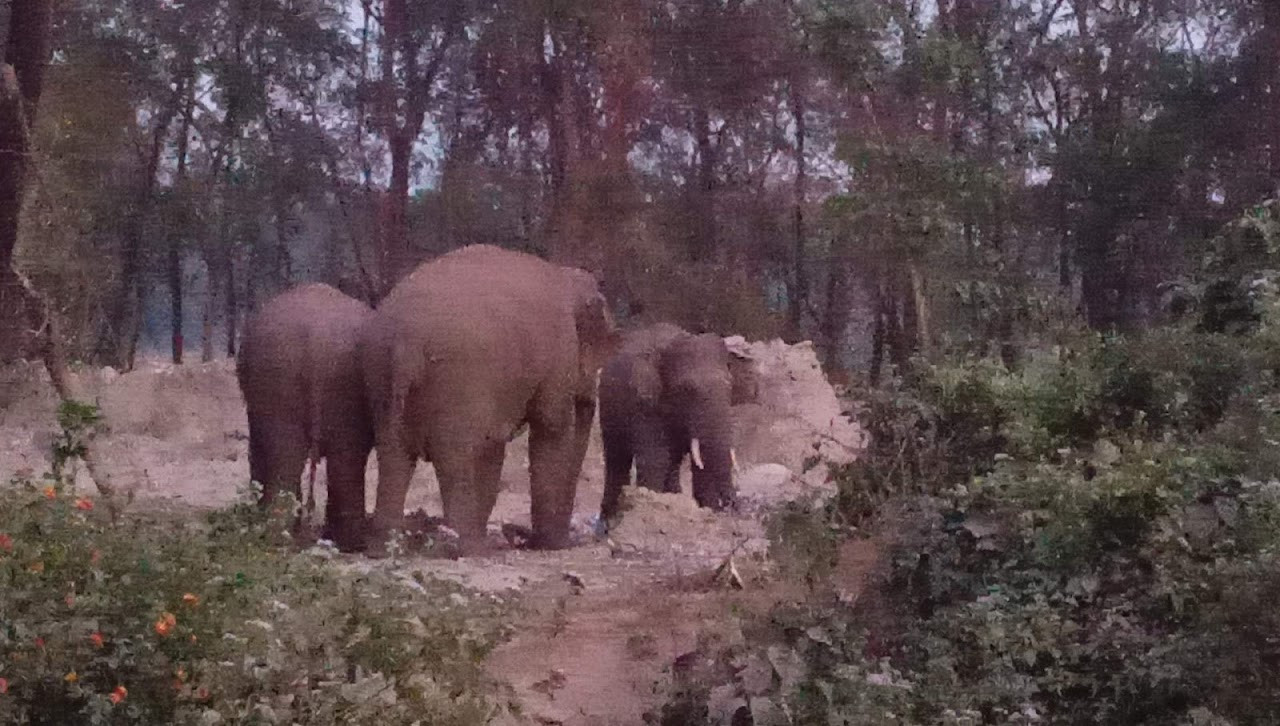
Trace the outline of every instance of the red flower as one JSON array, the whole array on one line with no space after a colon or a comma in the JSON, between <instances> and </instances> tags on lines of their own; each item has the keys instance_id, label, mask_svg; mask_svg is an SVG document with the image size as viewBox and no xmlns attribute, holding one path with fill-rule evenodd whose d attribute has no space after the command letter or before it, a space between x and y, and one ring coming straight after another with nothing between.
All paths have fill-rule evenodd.
<instances>
[{"instance_id":1,"label":"red flower","mask_svg":"<svg viewBox=\"0 0 1280 726\"><path fill-rule=\"evenodd\" d=\"M93 632L89 637L92 643L95 648L103 648L105 640L103 635L99 632Z\"/></svg>"},{"instance_id":2,"label":"red flower","mask_svg":"<svg viewBox=\"0 0 1280 726\"><path fill-rule=\"evenodd\" d=\"M78 498L75 503L75 508L85 511L89 511L93 509L94 505L92 501L86 498Z\"/></svg>"},{"instance_id":3,"label":"red flower","mask_svg":"<svg viewBox=\"0 0 1280 726\"><path fill-rule=\"evenodd\" d=\"M186 593L182 596L182 600L184 603L194 607L194 606L198 605L200 600L198 596L192 593Z\"/></svg>"},{"instance_id":4,"label":"red flower","mask_svg":"<svg viewBox=\"0 0 1280 726\"><path fill-rule=\"evenodd\" d=\"M167 637L170 633L172 629L176 624L176 618L172 613L166 612L155 622L153 627L156 633L162 637Z\"/></svg>"},{"instance_id":5,"label":"red flower","mask_svg":"<svg viewBox=\"0 0 1280 726\"><path fill-rule=\"evenodd\" d=\"M0 677L0 694L4 694L7 693L9 684L6 678Z\"/></svg>"},{"instance_id":6,"label":"red flower","mask_svg":"<svg viewBox=\"0 0 1280 726\"><path fill-rule=\"evenodd\" d=\"M101 558L101 554L100 550L94 549L91 553L91 564L97 564Z\"/></svg>"},{"instance_id":7,"label":"red flower","mask_svg":"<svg viewBox=\"0 0 1280 726\"><path fill-rule=\"evenodd\" d=\"M195 692L195 698L199 701L204 701L209 698L210 694L207 688L201 685Z\"/></svg>"},{"instance_id":8,"label":"red flower","mask_svg":"<svg viewBox=\"0 0 1280 726\"><path fill-rule=\"evenodd\" d=\"M51 500L56 498L57 494L56 488L51 485L44 487L43 493L46 498Z\"/></svg>"},{"instance_id":9,"label":"red flower","mask_svg":"<svg viewBox=\"0 0 1280 726\"><path fill-rule=\"evenodd\" d=\"M114 704L118 704L125 700L128 693L127 689L122 685L118 685L108 696L109 700Z\"/></svg>"},{"instance_id":10,"label":"red flower","mask_svg":"<svg viewBox=\"0 0 1280 726\"><path fill-rule=\"evenodd\" d=\"M43 649L45 646L45 640L41 637L36 637L34 642L37 648Z\"/></svg>"},{"instance_id":11,"label":"red flower","mask_svg":"<svg viewBox=\"0 0 1280 726\"><path fill-rule=\"evenodd\" d=\"M13 548L13 540L9 535L0 533L0 550L7 552L11 552Z\"/></svg>"},{"instance_id":12,"label":"red flower","mask_svg":"<svg viewBox=\"0 0 1280 726\"><path fill-rule=\"evenodd\" d=\"M75 603L75 598L74 594L70 593L65 596L64 601L67 607L74 607Z\"/></svg>"}]
</instances>

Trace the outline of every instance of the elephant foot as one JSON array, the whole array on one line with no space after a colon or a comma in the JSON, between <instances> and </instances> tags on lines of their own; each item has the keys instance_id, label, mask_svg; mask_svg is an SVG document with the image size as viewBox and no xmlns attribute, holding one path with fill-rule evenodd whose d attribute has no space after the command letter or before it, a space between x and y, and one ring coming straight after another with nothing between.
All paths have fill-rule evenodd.
<instances>
[{"instance_id":1,"label":"elephant foot","mask_svg":"<svg viewBox=\"0 0 1280 726\"><path fill-rule=\"evenodd\" d=\"M362 527L357 529L345 528L326 528L322 533L320 538L332 541L339 551L348 554L362 552L368 550L368 540L367 531Z\"/></svg>"},{"instance_id":2,"label":"elephant foot","mask_svg":"<svg viewBox=\"0 0 1280 726\"><path fill-rule=\"evenodd\" d=\"M526 526L505 522L502 526L502 534L511 546L518 549L550 550L563 549L573 546L572 537L567 533L562 535L550 536L539 533Z\"/></svg>"}]
</instances>

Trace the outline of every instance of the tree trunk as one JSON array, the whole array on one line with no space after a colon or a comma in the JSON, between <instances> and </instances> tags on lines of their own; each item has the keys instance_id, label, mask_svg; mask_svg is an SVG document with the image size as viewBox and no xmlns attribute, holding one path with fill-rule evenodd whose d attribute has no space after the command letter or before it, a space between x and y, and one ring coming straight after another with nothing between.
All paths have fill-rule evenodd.
<instances>
[{"instance_id":1,"label":"tree trunk","mask_svg":"<svg viewBox=\"0 0 1280 726\"><path fill-rule=\"evenodd\" d=\"M229 359L235 359L237 339L237 319L239 311L236 282L235 267L235 261L233 251L228 247L226 254L224 274L225 291L224 295L226 336L226 354Z\"/></svg>"},{"instance_id":2,"label":"tree trunk","mask_svg":"<svg viewBox=\"0 0 1280 726\"><path fill-rule=\"evenodd\" d=\"M794 275L795 287L789 298L789 321L793 336L798 340L803 338L804 311L808 308L809 282L806 267L806 240L804 210L806 195L806 100L802 81L797 73L791 84L791 99L792 113L796 127L796 171L794 191Z\"/></svg>"},{"instance_id":3,"label":"tree trunk","mask_svg":"<svg viewBox=\"0 0 1280 726\"><path fill-rule=\"evenodd\" d=\"M391 172L387 195L383 198L382 229L382 254L383 266L381 272L385 295L407 270L410 263L408 259L408 243L407 214L409 187L409 169L411 153L414 135L398 132L388 140L391 162Z\"/></svg>"},{"instance_id":4,"label":"tree trunk","mask_svg":"<svg viewBox=\"0 0 1280 726\"><path fill-rule=\"evenodd\" d=\"M50 0L13 0L10 5L7 42L0 60L0 159L4 160L0 165L0 358L25 354L32 343L27 325L28 315L33 313L32 302L13 269L20 214L24 196L29 147L26 130L33 125L49 56L52 7Z\"/></svg>"},{"instance_id":5,"label":"tree trunk","mask_svg":"<svg viewBox=\"0 0 1280 726\"><path fill-rule=\"evenodd\" d=\"M561 50L554 37L554 33L548 30L552 37L552 56L550 61L546 60L543 48L545 40L543 33L537 36L534 52L538 60L538 71L542 112L548 130L547 163L550 200L548 213L540 246L549 251L560 243L567 205L567 142L561 105L564 79L562 69Z\"/></svg>"},{"instance_id":6,"label":"tree trunk","mask_svg":"<svg viewBox=\"0 0 1280 726\"><path fill-rule=\"evenodd\" d=\"M848 270L843 260L832 254L828 262L825 308L821 323L821 337L824 347L824 363L829 375L840 367L839 355L842 349L843 337L848 323L850 308Z\"/></svg>"},{"instance_id":7,"label":"tree trunk","mask_svg":"<svg viewBox=\"0 0 1280 726\"><path fill-rule=\"evenodd\" d=\"M716 231L714 193L715 148L711 141L709 111L704 103L698 103L693 114L693 133L696 141L697 155L696 180L690 187L692 242L691 253L694 260L705 261L713 259L716 247Z\"/></svg>"},{"instance_id":8,"label":"tree trunk","mask_svg":"<svg viewBox=\"0 0 1280 726\"><path fill-rule=\"evenodd\" d=\"M194 114L194 83L188 83L177 151L176 189L183 213L181 218L183 223L179 234L170 229L168 252L168 283L171 307L171 342L173 363L181 365L184 357L183 318L182 236L193 232L189 216L186 212L188 201L186 193L187 163L191 127Z\"/></svg>"},{"instance_id":9,"label":"tree trunk","mask_svg":"<svg viewBox=\"0 0 1280 726\"><path fill-rule=\"evenodd\" d=\"M931 344L930 314L924 277L920 264L913 262L908 265L912 299L911 307L914 311L915 327L916 336L914 342L916 349L927 354Z\"/></svg>"},{"instance_id":10,"label":"tree trunk","mask_svg":"<svg viewBox=\"0 0 1280 726\"><path fill-rule=\"evenodd\" d=\"M206 276L205 295L202 306L202 315L201 319L202 333L201 341L202 345L202 362L209 363L214 359L214 322L216 307L216 294L218 279L215 270L215 266L211 264L210 257L206 254L205 259Z\"/></svg>"}]
</instances>

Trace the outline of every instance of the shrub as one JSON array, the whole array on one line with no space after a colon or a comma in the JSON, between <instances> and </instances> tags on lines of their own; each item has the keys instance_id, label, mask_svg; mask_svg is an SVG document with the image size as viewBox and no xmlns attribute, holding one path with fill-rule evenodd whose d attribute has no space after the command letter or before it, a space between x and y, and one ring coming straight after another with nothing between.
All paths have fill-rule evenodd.
<instances>
[{"instance_id":1,"label":"shrub","mask_svg":"<svg viewBox=\"0 0 1280 726\"><path fill-rule=\"evenodd\" d=\"M485 722L493 712L480 662L501 634L494 626L497 603L418 573L406 578L380 568L363 573L335 565L329 552L297 553L285 547L288 516L283 508L264 513L248 500L201 521L132 515L111 526L88 499L72 496L62 482L53 479L18 481L0 493L0 721L7 723L300 723L315 724L404 723L473 724Z\"/></svg>"}]
</instances>

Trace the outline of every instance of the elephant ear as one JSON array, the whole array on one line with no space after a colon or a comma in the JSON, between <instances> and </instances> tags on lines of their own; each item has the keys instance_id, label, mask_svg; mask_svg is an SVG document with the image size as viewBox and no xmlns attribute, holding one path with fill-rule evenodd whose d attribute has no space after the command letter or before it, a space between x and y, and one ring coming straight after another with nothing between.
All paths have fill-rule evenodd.
<instances>
[{"instance_id":1,"label":"elephant ear","mask_svg":"<svg viewBox=\"0 0 1280 726\"><path fill-rule=\"evenodd\" d=\"M583 390L579 393L593 397L597 374L606 361L615 355L621 343L621 336L615 324L605 299L594 276L581 269L567 268L573 299L575 324L579 345L579 356Z\"/></svg>"}]
</instances>

